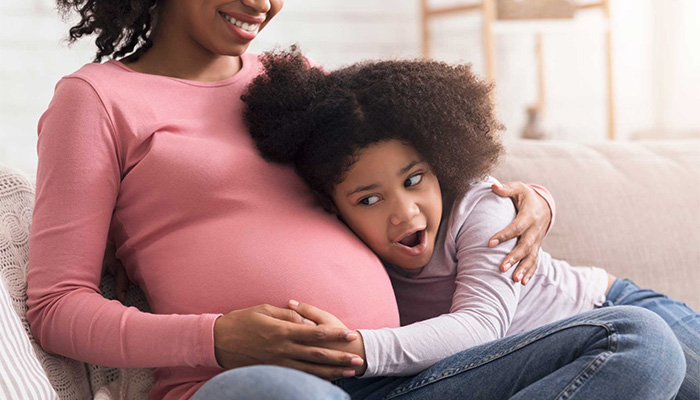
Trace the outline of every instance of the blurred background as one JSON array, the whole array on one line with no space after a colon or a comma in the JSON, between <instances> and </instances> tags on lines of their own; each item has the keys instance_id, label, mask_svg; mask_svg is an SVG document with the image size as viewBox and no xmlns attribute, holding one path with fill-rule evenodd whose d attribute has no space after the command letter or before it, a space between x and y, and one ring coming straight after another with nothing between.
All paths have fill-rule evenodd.
<instances>
[{"instance_id":1,"label":"blurred background","mask_svg":"<svg viewBox=\"0 0 700 400\"><path fill-rule=\"evenodd\" d=\"M656 139L700 137L700 0L485 0L483 4L465 0L287 0L283 10L252 44L250 51L260 52L297 43L308 56L329 69L366 59L431 57L449 62L471 63L479 74L494 80L496 87L495 101L500 119L508 127L503 137L581 141ZM39 117L49 104L56 81L92 60L95 51L91 39L84 39L69 48L65 41L71 21L61 21L52 0L0 1L0 162L33 175L36 169L36 128Z\"/></svg>"}]
</instances>

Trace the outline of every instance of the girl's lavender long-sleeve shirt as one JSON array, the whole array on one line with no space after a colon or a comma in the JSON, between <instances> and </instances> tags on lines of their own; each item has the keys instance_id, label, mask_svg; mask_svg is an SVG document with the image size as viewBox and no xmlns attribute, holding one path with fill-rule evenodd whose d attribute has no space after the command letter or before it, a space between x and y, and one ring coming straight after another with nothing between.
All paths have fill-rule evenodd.
<instances>
[{"instance_id":1,"label":"girl's lavender long-sleeve shirt","mask_svg":"<svg viewBox=\"0 0 700 400\"><path fill-rule=\"evenodd\" d=\"M247 84L262 71L257 55L242 55L242 69L232 78L216 82L198 82L134 72L117 61L87 65L58 83L51 104L39 122L37 192L30 242L30 265L28 275L28 315L33 333L46 350L83 361L118 367L157 367L151 398L186 399L209 378L222 371L215 360L213 330L215 318L227 312L266 303L285 308L290 298L316 305L338 316L351 328L398 327L399 317L389 278L376 257L336 217L326 213L292 168L263 161L243 124L241 94ZM113 238L129 278L144 290L154 314L145 313L101 297L98 288L107 237Z\"/></svg>"},{"instance_id":2,"label":"girl's lavender long-sleeve shirt","mask_svg":"<svg viewBox=\"0 0 700 400\"><path fill-rule=\"evenodd\" d=\"M419 271L409 271L387 264L399 305L402 327L373 330L360 330L364 340L367 365L366 377L395 375L402 376L415 374L443 359L468 348L543 325L593 308L604 301L608 275L603 269L592 267L573 267L563 261L553 259L548 253L540 250L537 270L526 287L512 280L514 268L507 273L500 272L500 263L515 246L515 238L491 248L487 243L494 233L506 227L515 217L515 209L510 199L499 197L490 188L498 180L490 179L472 184L466 194L452 205L446 219L442 221L436 242L435 251L428 264Z\"/></svg>"}]
</instances>

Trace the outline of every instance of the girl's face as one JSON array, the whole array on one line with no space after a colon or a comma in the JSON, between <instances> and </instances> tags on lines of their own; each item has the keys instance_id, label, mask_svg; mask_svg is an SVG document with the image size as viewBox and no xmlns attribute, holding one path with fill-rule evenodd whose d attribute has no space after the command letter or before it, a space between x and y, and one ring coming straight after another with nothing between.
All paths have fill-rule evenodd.
<instances>
[{"instance_id":1,"label":"girl's face","mask_svg":"<svg viewBox=\"0 0 700 400\"><path fill-rule=\"evenodd\" d=\"M236 56L243 54L247 49L250 43L260 31L282 8L283 0L167 0L162 5L163 9L159 14L159 24L164 24L176 31L175 35L182 36L181 40L185 40L215 55Z\"/></svg>"},{"instance_id":2,"label":"girl's face","mask_svg":"<svg viewBox=\"0 0 700 400\"><path fill-rule=\"evenodd\" d=\"M338 212L349 227L384 261L406 269L418 269L426 265L432 256L442 213L442 198L439 183L429 166L412 147L397 140L388 140L371 145L361 150L357 156L357 161L351 166L344 181L334 187L333 199Z\"/></svg>"}]
</instances>

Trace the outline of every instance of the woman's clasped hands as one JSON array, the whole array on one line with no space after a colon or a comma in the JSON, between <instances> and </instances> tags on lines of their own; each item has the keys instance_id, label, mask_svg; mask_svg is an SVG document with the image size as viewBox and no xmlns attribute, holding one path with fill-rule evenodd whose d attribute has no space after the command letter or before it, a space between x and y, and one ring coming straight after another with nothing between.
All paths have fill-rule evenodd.
<instances>
[{"instance_id":1,"label":"woman's clasped hands","mask_svg":"<svg viewBox=\"0 0 700 400\"><path fill-rule=\"evenodd\" d=\"M330 380L356 375L356 368L364 364L364 360L359 356L343 349L350 343L358 340L359 334L349 330L341 323L323 323L303 316L293 309L285 309L269 305L261 305L233 311L218 318L215 323L214 332L215 355L220 366L227 369L262 364L283 366L303 371Z\"/></svg>"}]
</instances>

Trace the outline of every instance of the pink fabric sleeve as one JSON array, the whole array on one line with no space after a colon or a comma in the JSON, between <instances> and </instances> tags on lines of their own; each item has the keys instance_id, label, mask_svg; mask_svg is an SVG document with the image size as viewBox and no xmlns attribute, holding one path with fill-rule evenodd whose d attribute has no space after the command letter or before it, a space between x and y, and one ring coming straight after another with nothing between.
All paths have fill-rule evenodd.
<instances>
[{"instance_id":1,"label":"pink fabric sleeve","mask_svg":"<svg viewBox=\"0 0 700 400\"><path fill-rule=\"evenodd\" d=\"M552 226L554 225L556 212L556 207L554 199L550 192L544 187L540 185L534 184L528 184L531 188L535 190L548 204L550 208L551 214L551 220L547 230L547 235L551 230Z\"/></svg>"},{"instance_id":2,"label":"pink fabric sleeve","mask_svg":"<svg viewBox=\"0 0 700 400\"><path fill-rule=\"evenodd\" d=\"M28 316L32 331L42 347L48 351L87 362L117 367L217 366L214 353L213 326L218 314L189 315L161 315L146 313L103 298L98 288L101 277L101 265L110 224L120 186L121 173L118 143L115 138L114 127L98 93L87 81L77 78L65 78L58 83L54 97L48 109L39 122L37 189L30 240L28 283Z\"/></svg>"}]
</instances>

